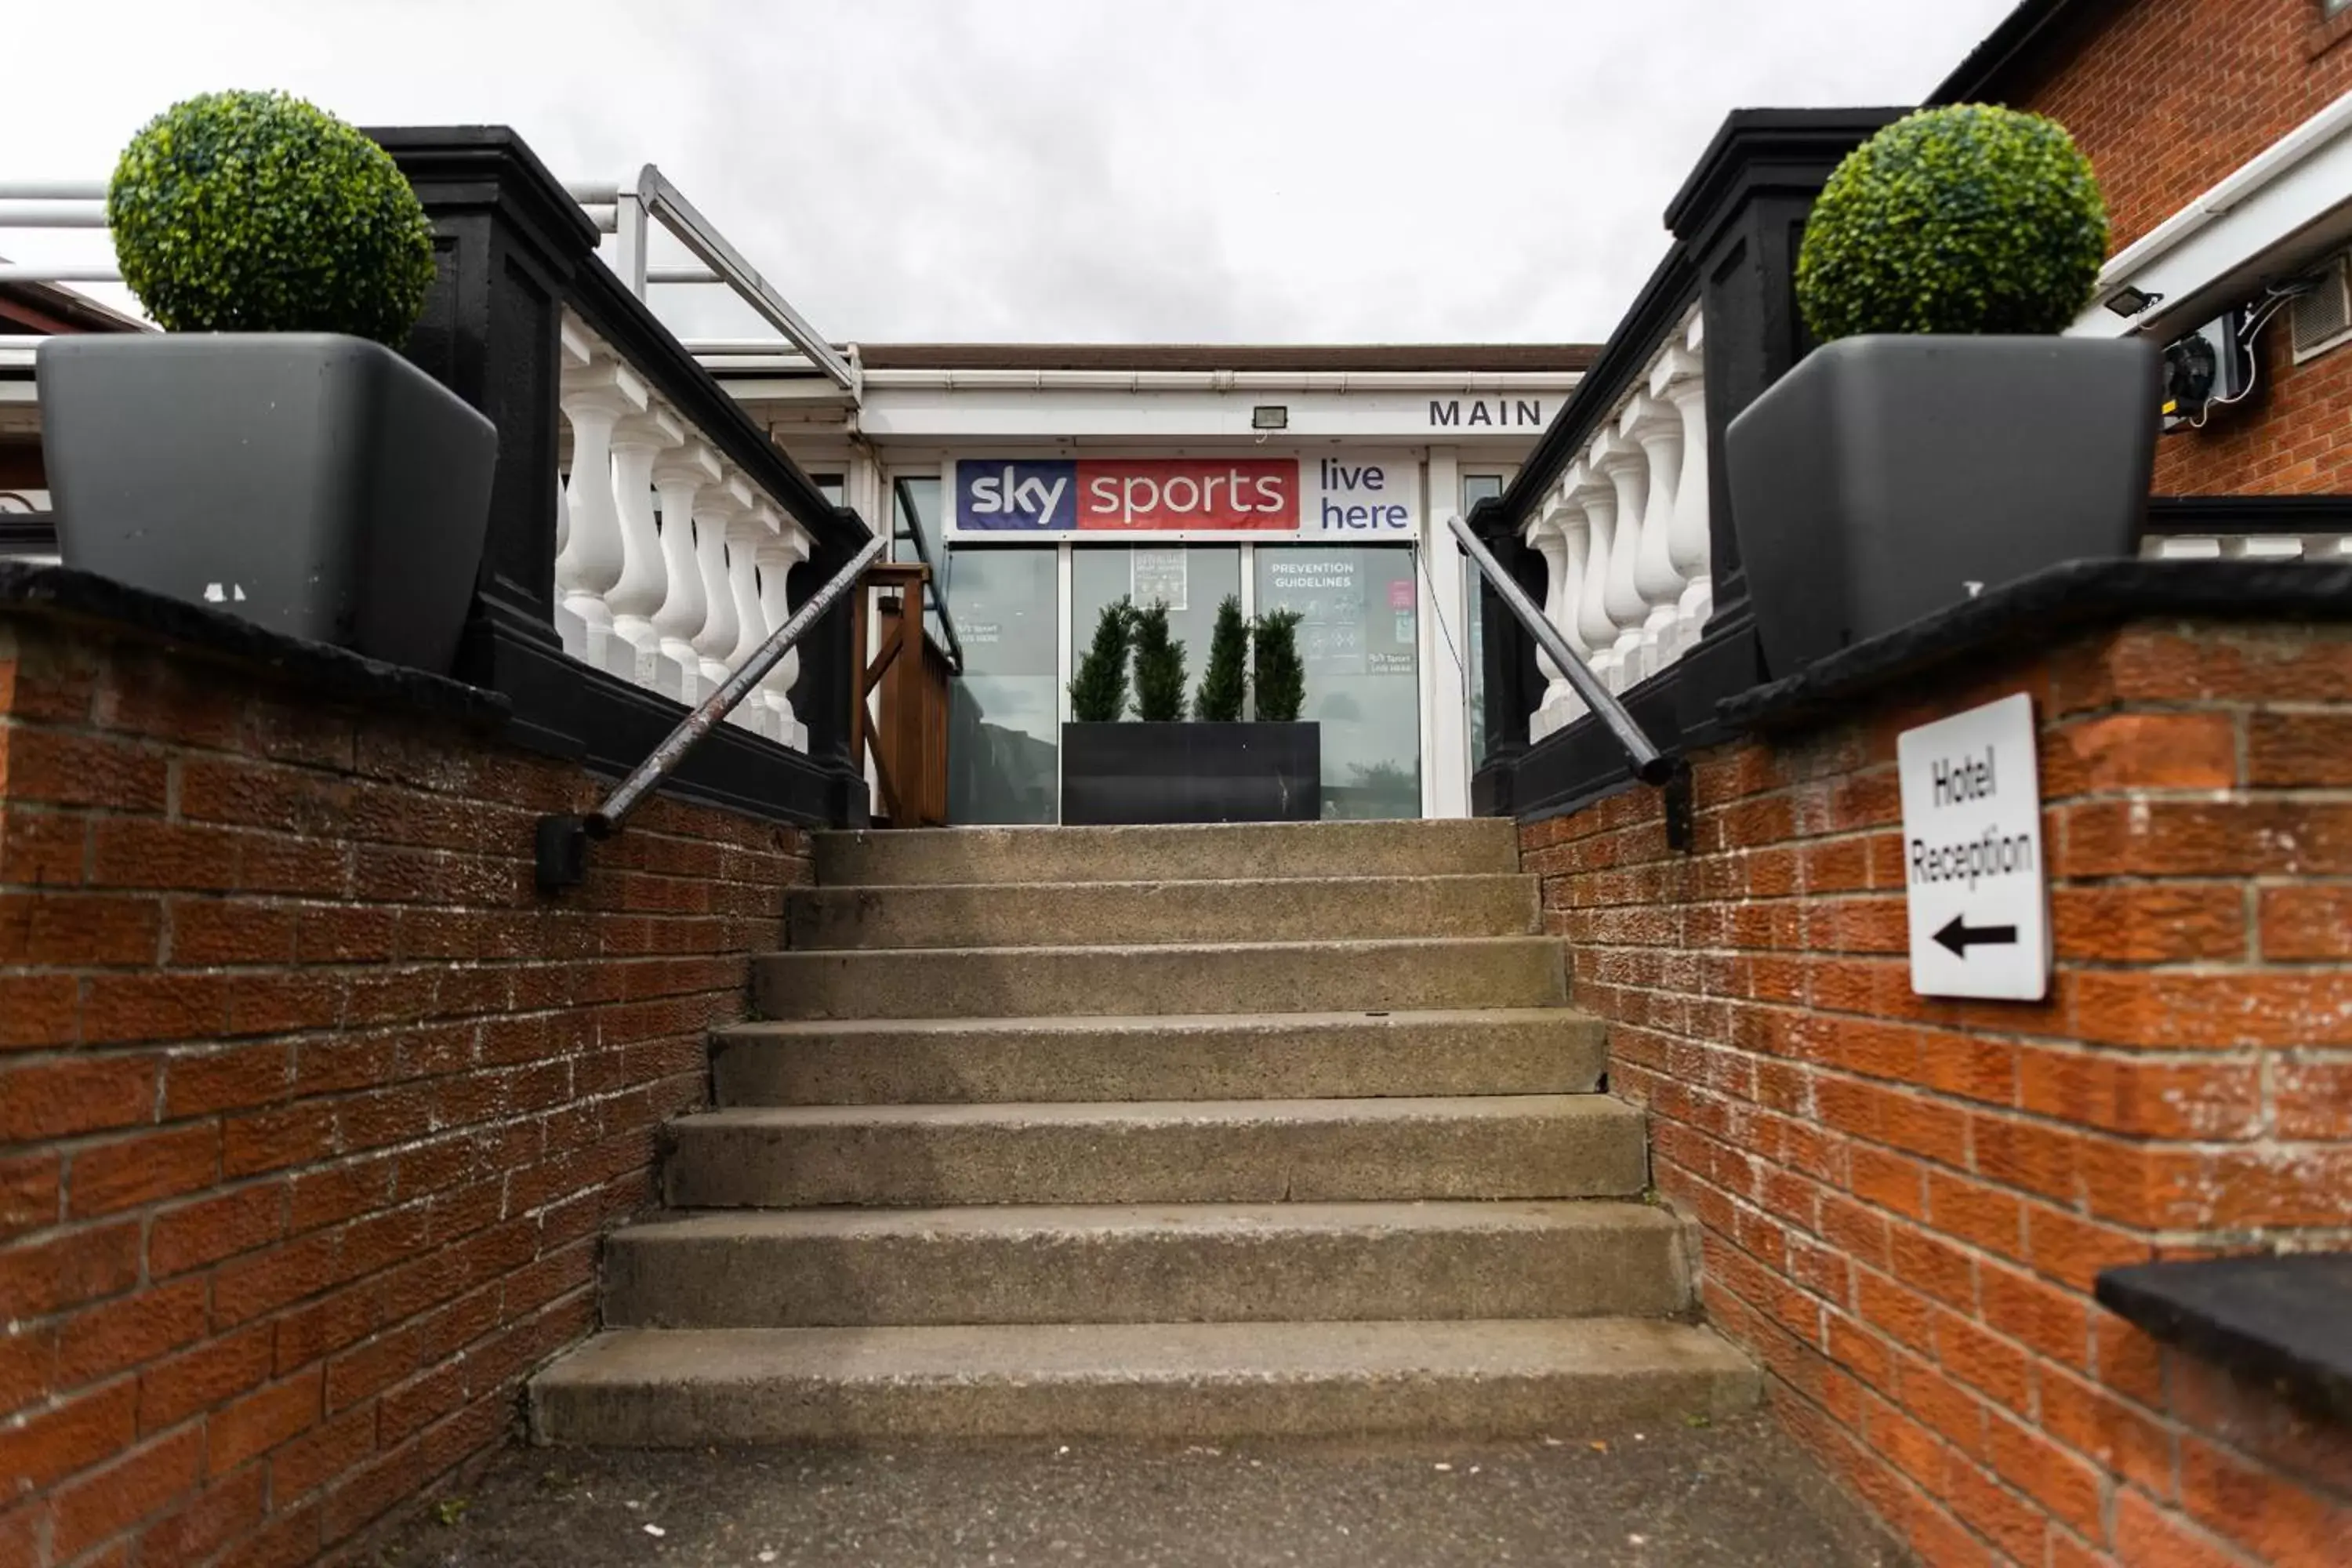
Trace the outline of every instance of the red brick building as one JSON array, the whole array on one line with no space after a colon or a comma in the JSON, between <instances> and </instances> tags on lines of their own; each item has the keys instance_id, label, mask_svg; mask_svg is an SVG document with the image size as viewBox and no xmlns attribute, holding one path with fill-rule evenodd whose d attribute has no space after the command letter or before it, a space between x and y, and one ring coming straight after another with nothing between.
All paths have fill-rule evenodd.
<instances>
[{"instance_id":1,"label":"red brick building","mask_svg":"<svg viewBox=\"0 0 2352 1568\"><path fill-rule=\"evenodd\" d=\"M2159 444L2157 494L2303 494L2343 491L2352 476L2352 355L2339 352L2347 339L2343 253L2352 229L2352 11L2336 0L2025 0L1935 93L1933 102L2000 101L2051 115L2068 127L2095 164L2108 197L2115 254L2096 305L2077 330L2144 331L2168 342L2226 312L2261 304L2268 289L2302 277L2316 279L2311 300L2279 311L2245 353L2254 388L2244 403L2217 410L2203 429L2178 429ZM2158 297L2128 322L2103 305L2126 284Z\"/></svg>"}]
</instances>

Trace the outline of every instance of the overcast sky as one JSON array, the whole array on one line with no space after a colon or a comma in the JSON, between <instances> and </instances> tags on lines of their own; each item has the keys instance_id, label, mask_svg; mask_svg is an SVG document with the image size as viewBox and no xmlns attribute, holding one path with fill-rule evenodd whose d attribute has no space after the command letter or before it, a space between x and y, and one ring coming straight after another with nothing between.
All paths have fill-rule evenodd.
<instances>
[{"instance_id":1,"label":"overcast sky","mask_svg":"<svg viewBox=\"0 0 2352 1568\"><path fill-rule=\"evenodd\" d=\"M360 124L504 122L567 179L615 178L652 161L823 331L838 340L1599 341L1613 325L1664 248L1661 212L1724 113L1734 107L1916 102L2014 3L2008 0L134 0L100 6L13 0L5 27L17 68L0 100L0 179L104 176L127 137L158 109L194 91L283 87ZM26 259L89 254L72 238L0 232L0 250ZM703 289L698 294L697 330L738 330Z\"/></svg>"}]
</instances>

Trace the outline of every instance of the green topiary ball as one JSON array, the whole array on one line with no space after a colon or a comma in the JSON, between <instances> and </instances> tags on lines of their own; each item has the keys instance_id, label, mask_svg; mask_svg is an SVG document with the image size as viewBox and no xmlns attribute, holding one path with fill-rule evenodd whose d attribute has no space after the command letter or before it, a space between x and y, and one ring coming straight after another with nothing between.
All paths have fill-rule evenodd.
<instances>
[{"instance_id":1,"label":"green topiary ball","mask_svg":"<svg viewBox=\"0 0 2352 1568\"><path fill-rule=\"evenodd\" d=\"M108 217L124 280L155 321L172 331L332 331L364 337L398 349L415 325L435 271L431 226L413 189L387 153L359 132L310 103L281 93L236 91L201 95L174 105L145 126L124 150L108 191Z\"/></svg>"},{"instance_id":2,"label":"green topiary ball","mask_svg":"<svg viewBox=\"0 0 2352 1568\"><path fill-rule=\"evenodd\" d=\"M2057 333L2089 302L2107 251L2108 229L2104 200L2091 164L2062 126L2047 118L1999 107L1969 105L1920 110L1882 130L1838 165L1811 211L1797 267L1797 291L1806 325L1822 342L1861 333Z\"/></svg>"}]
</instances>

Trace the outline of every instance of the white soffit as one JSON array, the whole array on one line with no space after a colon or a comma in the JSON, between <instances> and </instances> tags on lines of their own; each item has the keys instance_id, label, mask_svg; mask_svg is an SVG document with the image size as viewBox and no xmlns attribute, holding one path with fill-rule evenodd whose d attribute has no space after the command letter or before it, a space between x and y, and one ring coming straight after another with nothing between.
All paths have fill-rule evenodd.
<instances>
[{"instance_id":1,"label":"white soffit","mask_svg":"<svg viewBox=\"0 0 2352 1568\"><path fill-rule=\"evenodd\" d=\"M2193 330L2231 306L2352 237L2352 93L2347 91L2112 258L2101 273L2095 300L2068 330L2077 335L2116 337L2137 331L2165 341ZM2133 319L2105 310L2104 300L2126 286L2164 297L2154 308Z\"/></svg>"}]
</instances>

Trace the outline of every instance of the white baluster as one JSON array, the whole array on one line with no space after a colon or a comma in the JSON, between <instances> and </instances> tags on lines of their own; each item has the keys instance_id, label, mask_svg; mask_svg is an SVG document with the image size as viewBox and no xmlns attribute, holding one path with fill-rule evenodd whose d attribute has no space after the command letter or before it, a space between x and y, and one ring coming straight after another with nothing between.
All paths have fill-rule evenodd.
<instances>
[{"instance_id":1,"label":"white baluster","mask_svg":"<svg viewBox=\"0 0 2352 1568\"><path fill-rule=\"evenodd\" d=\"M1578 605L1588 569L1591 525L1582 501L1570 487L1563 485L1556 489L1547 515L1554 516L1565 551L1557 610L1551 618L1573 650L1590 662L1591 652L1579 624ZM1584 712L1586 705L1570 689L1570 717Z\"/></svg>"},{"instance_id":2,"label":"white baluster","mask_svg":"<svg viewBox=\"0 0 2352 1568\"><path fill-rule=\"evenodd\" d=\"M730 472L719 483L699 490L693 513L698 564L706 595L707 619L691 645L700 662L701 686L714 691L729 673L729 663L740 637L740 622L731 581L727 542L731 525L752 505L753 494L745 479Z\"/></svg>"},{"instance_id":3,"label":"white baluster","mask_svg":"<svg viewBox=\"0 0 2352 1568\"><path fill-rule=\"evenodd\" d=\"M1566 545L1549 510L1528 524L1522 534L1525 543L1542 556L1547 565L1547 584L1541 606L1548 620L1552 618L1566 565ZM1530 736L1538 739L1559 726L1557 705L1566 688L1565 675L1538 641L1537 651L1537 666L1548 683L1530 716Z\"/></svg>"},{"instance_id":4,"label":"white baluster","mask_svg":"<svg viewBox=\"0 0 2352 1568\"><path fill-rule=\"evenodd\" d=\"M776 517L777 533L761 544L757 556L762 615L771 633L789 621L788 574L793 568L809 557L811 539L795 521ZM760 694L774 715L776 739L793 749L806 751L806 729L798 721L789 696L800 668L799 649L789 650L761 684ZM917 598L911 611L919 616L920 605Z\"/></svg>"},{"instance_id":5,"label":"white baluster","mask_svg":"<svg viewBox=\"0 0 2352 1568\"><path fill-rule=\"evenodd\" d=\"M620 580L606 596L613 615L614 642L608 646L607 669L615 674L675 699L682 691L682 673L661 655L651 616L664 603L667 572L653 512L652 469L657 457L686 441L685 426L673 413L658 406L620 421L613 434L613 483L624 547L624 567Z\"/></svg>"},{"instance_id":6,"label":"white baluster","mask_svg":"<svg viewBox=\"0 0 2352 1568\"><path fill-rule=\"evenodd\" d=\"M769 632L758 590L756 563L758 551L769 539L776 514L764 501L738 515L729 529L729 579L738 622L738 641L725 660L730 670L740 667L764 642ZM774 737L772 710L755 696L737 705L730 721L755 731Z\"/></svg>"},{"instance_id":7,"label":"white baluster","mask_svg":"<svg viewBox=\"0 0 2352 1568\"><path fill-rule=\"evenodd\" d=\"M1605 606L1607 580L1616 551L1616 489L1582 458L1570 466L1563 479L1563 489L1587 520L1590 546L1576 602L1576 622L1582 646L1590 651L1589 660L1596 676L1612 690L1622 689L1616 640L1619 629Z\"/></svg>"},{"instance_id":8,"label":"white baluster","mask_svg":"<svg viewBox=\"0 0 2352 1568\"><path fill-rule=\"evenodd\" d=\"M1678 604L1686 584L1671 561L1670 538L1682 455L1682 420L1671 405L1638 391L1625 407L1620 431L1641 447L1646 460L1648 481L1639 552L1634 565L1634 585L1649 609L1642 630L1647 670L1654 674L1680 654L1675 639Z\"/></svg>"},{"instance_id":9,"label":"white baluster","mask_svg":"<svg viewBox=\"0 0 2352 1568\"><path fill-rule=\"evenodd\" d=\"M591 664L604 664L614 618L605 596L620 579L625 560L612 479L611 437L617 421L646 408L649 395L645 384L616 361L600 354L593 365L562 377L560 405L573 430L572 468L565 493L569 529L556 563L556 578L563 607L580 622L579 647L566 646L569 652Z\"/></svg>"},{"instance_id":10,"label":"white baluster","mask_svg":"<svg viewBox=\"0 0 2352 1568\"><path fill-rule=\"evenodd\" d=\"M1648 459L1641 447L1614 428L1603 431L1591 447L1591 465L1610 480L1616 496L1616 525L1603 594L1609 618L1618 628L1614 647L1619 689L1630 689L1652 672L1642 628L1650 610L1634 582L1646 497Z\"/></svg>"},{"instance_id":11,"label":"white baluster","mask_svg":"<svg viewBox=\"0 0 2352 1568\"><path fill-rule=\"evenodd\" d=\"M561 321L559 338L560 374L567 378L589 368L594 363L594 343L583 326L567 315ZM568 545L570 531L570 512L566 484L558 484L556 494L556 552L559 561ZM583 624L559 603L555 612L558 629L562 636L567 651L577 653L576 644L584 629Z\"/></svg>"},{"instance_id":12,"label":"white baluster","mask_svg":"<svg viewBox=\"0 0 2352 1568\"><path fill-rule=\"evenodd\" d=\"M1652 380L1651 391L1671 402L1683 419L1682 458L1669 535L1669 553L1674 567L1686 584L1676 608L1675 644L1677 656L1697 643L1712 613L1709 472L1702 343L1702 317L1693 315L1680 350L1663 356Z\"/></svg>"},{"instance_id":13,"label":"white baluster","mask_svg":"<svg viewBox=\"0 0 2352 1568\"><path fill-rule=\"evenodd\" d=\"M1546 618L1577 654L1590 655L1578 626L1578 597L1582 586L1589 526L1581 510L1557 489L1549 499L1541 518L1529 529L1529 542L1543 554L1549 568L1545 608ZM1538 664L1549 681L1537 714L1531 720L1530 737L1539 739L1574 721L1587 710L1587 706L1549 655L1538 652Z\"/></svg>"},{"instance_id":14,"label":"white baluster","mask_svg":"<svg viewBox=\"0 0 2352 1568\"><path fill-rule=\"evenodd\" d=\"M694 518L696 497L722 479L722 467L715 452L701 440L689 440L686 445L665 453L654 464L652 478L660 503L660 542L665 569L666 596L651 619L660 654L681 672L679 700L697 705L709 691L693 640L703 629L708 617L709 601L697 548Z\"/></svg>"}]
</instances>

